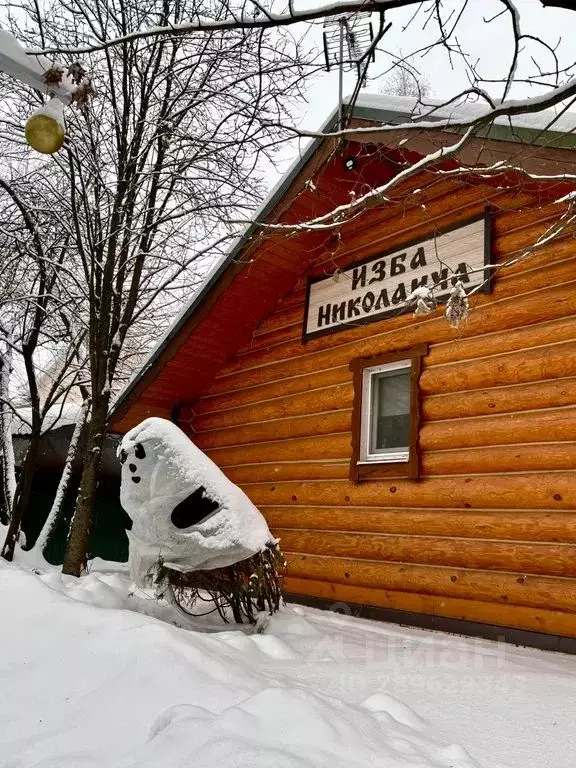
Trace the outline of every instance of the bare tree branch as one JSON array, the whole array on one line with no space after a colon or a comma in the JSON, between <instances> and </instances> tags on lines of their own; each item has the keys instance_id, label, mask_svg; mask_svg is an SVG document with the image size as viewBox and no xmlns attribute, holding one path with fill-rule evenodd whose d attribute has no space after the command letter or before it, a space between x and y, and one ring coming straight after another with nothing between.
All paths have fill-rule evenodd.
<instances>
[{"instance_id":1,"label":"bare tree branch","mask_svg":"<svg viewBox=\"0 0 576 768\"><path fill-rule=\"evenodd\" d=\"M28 50L29 55L44 55L67 54L74 55L85 54L125 44L125 43L148 38L173 37L189 34L194 32L209 33L215 31L238 30L258 30L282 27L348 13L363 12L383 12L416 4L420 4L422 0L366 0L358 2L338 2L326 4L312 9L297 11L291 8L289 13L278 14L267 11L262 17L243 13L234 13L229 5L223 4L229 15L221 18L198 17L194 20L163 26L156 26L141 30L135 30L115 38L101 39L91 44L69 47L59 46Z\"/></svg>"}]
</instances>

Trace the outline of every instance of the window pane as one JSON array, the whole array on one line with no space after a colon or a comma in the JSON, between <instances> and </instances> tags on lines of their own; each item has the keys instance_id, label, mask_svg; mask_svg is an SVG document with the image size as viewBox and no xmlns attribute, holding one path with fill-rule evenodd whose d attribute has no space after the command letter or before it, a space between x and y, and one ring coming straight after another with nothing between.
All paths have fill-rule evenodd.
<instances>
[{"instance_id":1,"label":"window pane","mask_svg":"<svg viewBox=\"0 0 576 768\"><path fill-rule=\"evenodd\" d=\"M400 448L407 448L409 444L410 404L410 368L406 369L379 373L372 376L372 423L370 452L374 453L379 451Z\"/></svg>"}]
</instances>

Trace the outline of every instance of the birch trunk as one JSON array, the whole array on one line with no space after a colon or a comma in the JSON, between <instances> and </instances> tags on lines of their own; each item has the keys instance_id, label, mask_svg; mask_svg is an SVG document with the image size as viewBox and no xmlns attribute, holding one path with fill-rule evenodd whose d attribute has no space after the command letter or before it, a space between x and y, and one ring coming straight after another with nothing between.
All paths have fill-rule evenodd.
<instances>
[{"instance_id":1,"label":"birch trunk","mask_svg":"<svg viewBox=\"0 0 576 768\"><path fill-rule=\"evenodd\" d=\"M34 548L44 553L62 515L64 500L69 487L74 463L76 458L81 436L86 423L90 407L90 402L87 398L83 403L78 415L68 449L65 464L51 509L35 544Z\"/></svg>"},{"instance_id":2,"label":"birch trunk","mask_svg":"<svg viewBox=\"0 0 576 768\"><path fill-rule=\"evenodd\" d=\"M12 562L16 545L20 538L22 526L30 501L35 471L38 459L40 444L40 435L37 431L29 436L28 449L24 458L16 489L12 510L5 541L1 551L1 557Z\"/></svg>"},{"instance_id":3,"label":"birch trunk","mask_svg":"<svg viewBox=\"0 0 576 768\"><path fill-rule=\"evenodd\" d=\"M92 527L93 512L101 464L103 447L105 436L109 399L109 395L101 396L93 402L91 416L87 430L87 436L86 455L74 514L71 524L66 553L62 570L66 574L80 576L86 567L89 541Z\"/></svg>"},{"instance_id":4,"label":"birch trunk","mask_svg":"<svg viewBox=\"0 0 576 768\"><path fill-rule=\"evenodd\" d=\"M0 523L5 525L9 522L16 488L15 467L11 429L12 414L8 406L10 373L12 358L12 349L9 347L0 360L0 478L1 482L0 491Z\"/></svg>"}]
</instances>

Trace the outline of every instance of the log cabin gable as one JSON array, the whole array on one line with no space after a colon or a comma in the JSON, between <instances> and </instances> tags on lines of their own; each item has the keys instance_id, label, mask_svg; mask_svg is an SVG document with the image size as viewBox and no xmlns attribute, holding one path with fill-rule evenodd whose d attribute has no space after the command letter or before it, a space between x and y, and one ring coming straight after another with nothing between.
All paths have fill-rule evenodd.
<instances>
[{"instance_id":1,"label":"log cabin gable","mask_svg":"<svg viewBox=\"0 0 576 768\"><path fill-rule=\"evenodd\" d=\"M500 264L522 254L557 221L558 207L523 191L464 184L429 188L425 216L419 203L400 211L373 211L365 227L357 227L339 247L321 255L224 366L181 421L194 440L261 509L283 547L289 567L284 586L290 595L385 609L399 621L453 619L488 625L576 637L576 418L576 253L572 231L495 274L492 293L475 295L469 320L458 330L450 327L441 308L423 317L407 312L302 341L308 277L347 267L395 243L426 236L431 224L469 221L471 209L491 205L493 262ZM368 467L373 476L354 477L356 374L363 369L409 359L418 351L418 476L396 467Z\"/></svg>"},{"instance_id":2,"label":"log cabin gable","mask_svg":"<svg viewBox=\"0 0 576 768\"><path fill-rule=\"evenodd\" d=\"M114 406L111 416L112 429L121 433L151 414L170 417L175 407L183 407L207 391L213 379L237 352L254 345L284 299L304 281L319 279L408 242L433 237L448 229L461 227L474 216L481 217L488 205L497 210L506 189L518 200L518 208L538 208L566 193L567 184L533 184L520 177L495 177L488 181L474 178L443 179L436 171L426 171L399 187L381 206L367 208L363 215L332 230L275 232L253 228L213 275ZM407 136L386 135L386 144L369 135L341 147L328 139L313 146L289 179L270 200L260 218L292 224L326 213L364 189L384 183L399 169L423 156L417 152L429 149L418 134ZM565 149L531 148L527 162L556 167L576 168L572 153ZM504 141L483 140L481 147L472 148L469 152L485 152L487 162L502 154ZM435 137L435 142L452 140L450 133ZM354 156L355 168L348 171L345 160ZM401 225L386 229L386 220L401 221Z\"/></svg>"}]
</instances>

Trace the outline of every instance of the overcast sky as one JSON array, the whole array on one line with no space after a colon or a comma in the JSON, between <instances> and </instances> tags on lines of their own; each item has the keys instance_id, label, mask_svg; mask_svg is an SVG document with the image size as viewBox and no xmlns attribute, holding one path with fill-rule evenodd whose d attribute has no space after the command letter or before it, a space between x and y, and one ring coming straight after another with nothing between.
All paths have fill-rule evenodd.
<instances>
[{"instance_id":1,"label":"overcast sky","mask_svg":"<svg viewBox=\"0 0 576 768\"><path fill-rule=\"evenodd\" d=\"M369 71L369 80L362 93L385 93L385 76L399 54L410 57L411 64L422 73L431 88L431 96L438 99L448 99L470 85L461 59L456 58L451 62L445 48L437 47L425 54L415 53L438 39L438 25L430 21L424 28L426 16L422 11L431 5L425 2L411 23L417 6L391 11L386 16L392 26L381 42L374 62ZM458 40L484 79L498 79L506 76L510 66L513 49L510 16L505 14L490 22L486 21L500 14L504 6L500 0L469 0L458 26ZM576 12L543 7L539 0L514 0L520 13L522 32L540 37L555 50L561 68L576 62ZM318 130L338 104L338 73L333 71L320 75L308 89L308 102L295 110L294 123L308 130ZM531 57L535 58L542 69L552 70L555 66L552 54L533 41L527 41L519 61L518 76L523 77L537 73ZM298 142L290 142L277 155L278 168L284 173L299 153ZM519 83L511 93L511 97L522 98L538 93L542 88ZM307 43L322 48L322 23L318 22L306 36ZM354 72L345 73L344 94L351 94L356 82ZM498 99L502 94L502 85L486 83L482 86ZM444 0L443 7L447 10L462 7L462 0ZM314 0L296 0L296 8L312 7L319 4ZM307 31L303 24L293 29L295 35ZM277 180L278 174L272 170L270 177L271 185ZM373 16L373 27L377 29L377 17ZM304 147L308 141L300 140L299 147ZM576 66L571 74L576 75Z\"/></svg>"},{"instance_id":2,"label":"overcast sky","mask_svg":"<svg viewBox=\"0 0 576 768\"><path fill-rule=\"evenodd\" d=\"M498 0L469 0L467 8L458 26L458 40L485 78L499 78L505 75L510 65L512 53L510 16L506 13L490 23L484 22L502 11L504 5ZM380 50L370 71L372 77L364 91L379 92L385 85L380 75L390 68L394 56L402 52L406 56L431 43L438 36L438 26L431 23L423 30L424 16L421 11L408 27L404 30L416 6L389 12L386 19L393 25L380 44ZM576 13L559 9L544 8L538 0L516 0L516 6L520 12L523 32L539 36L555 49L562 67L575 62L576 56ZM438 47L426 55L418 54L411 58L411 63L422 72L432 89L433 96L442 99L450 97L468 85L465 69L461 61L455 59L453 69L444 48ZM335 72L320 78L309 91L309 103L305 111L306 127L319 126L336 105L338 96L338 78ZM552 55L534 42L527 42L521 58L520 75L534 74L536 70L530 59L533 55L542 67L552 68L554 64ZM523 97L537 92L536 88L520 84L512 96ZM353 74L346 74L345 92L351 92L355 82ZM496 95L502 93L502 86L486 84L486 89ZM321 24L312 33L316 43L321 46ZM461 2L443 2L444 8L461 7ZM299 6L312 5L311 0L302 0Z\"/></svg>"}]
</instances>

